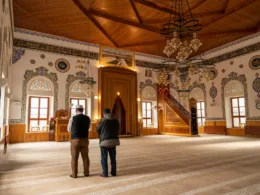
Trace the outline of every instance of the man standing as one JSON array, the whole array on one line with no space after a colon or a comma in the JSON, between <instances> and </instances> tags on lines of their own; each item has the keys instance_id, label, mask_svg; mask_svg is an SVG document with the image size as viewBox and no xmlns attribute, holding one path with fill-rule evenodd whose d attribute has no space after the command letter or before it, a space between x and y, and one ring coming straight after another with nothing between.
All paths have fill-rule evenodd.
<instances>
[{"instance_id":1,"label":"man standing","mask_svg":"<svg viewBox=\"0 0 260 195\"><path fill-rule=\"evenodd\" d=\"M99 176L104 177L108 177L108 166L107 162L108 152L110 157L111 163L111 174L112 176L116 176L116 146L120 144L118 135L119 133L119 123L117 119L111 114L110 109L106 108L103 113L104 117L105 118L102 118L97 127L97 132L99 136L100 140L101 158L101 162L103 173Z\"/></svg>"},{"instance_id":2,"label":"man standing","mask_svg":"<svg viewBox=\"0 0 260 195\"><path fill-rule=\"evenodd\" d=\"M81 153L84 169L84 174L85 176L89 176L89 163L90 165L88 153L89 152L88 147L89 144L88 135L90 124L90 118L87 116L83 114L84 109L82 105L77 105L76 108L76 115L70 118L68 126L68 131L71 132L71 163L72 173L69 177L76 178L77 178L78 170L78 163L79 153Z\"/></svg>"}]
</instances>

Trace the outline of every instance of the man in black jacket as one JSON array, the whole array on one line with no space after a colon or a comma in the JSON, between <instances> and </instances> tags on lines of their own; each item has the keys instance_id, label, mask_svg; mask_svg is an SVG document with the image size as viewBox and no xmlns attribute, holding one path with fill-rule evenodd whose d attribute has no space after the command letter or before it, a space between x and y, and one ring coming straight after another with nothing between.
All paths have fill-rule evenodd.
<instances>
[{"instance_id":1,"label":"man in black jacket","mask_svg":"<svg viewBox=\"0 0 260 195\"><path fill-rule=\"evenodd\" d=\"M80 152L83 160L84 172L84 176L89 176L89 163L90 165L88 153L89 152L88 147L89 144L88 135L90 124L90 118L87 116L83 114L84 109L82 105L77 105L76 108L76 115L70 118L68 126L68 131L71 132L71 158L72 156L71 163L72 173L69 177L76 178L77 178L78 170L78 162L79 154Z\"/></svg>"},{"instance_id":2,"label":"man in black jacket","mask_svg":"<svg viewBox=\"0 0 260 195\"><path fill-rule=\"evenodd\" d=\"M105 110L104 108L104 118L102 118L97 127L97 132L99 136L100 140L101 158L101 163L103 171L103 173L99 176L104 177L108 177L108 166L107 162L108 152L110 157L111 163L111 174L112 176L116 176L116 146L120 144L118 135L119 133L119 123L117 119L111 114L110 109L106 108Z\"/></svg>"}]
</instances>

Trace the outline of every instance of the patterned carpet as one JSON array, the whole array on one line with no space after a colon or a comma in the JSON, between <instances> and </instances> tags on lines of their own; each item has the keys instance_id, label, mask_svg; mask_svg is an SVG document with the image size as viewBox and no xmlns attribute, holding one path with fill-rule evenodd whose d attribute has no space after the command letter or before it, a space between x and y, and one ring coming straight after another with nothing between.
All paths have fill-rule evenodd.
<instances>
[{"instance_id":1,"label":"patterned carpet","mask_svg":"<svg viewBox=\"0 0 260 195\"><path fill-rule=\"evenodd\" d=\"M201 195L214 195L218 194L233 195L245 195L260 194L260 139L255 138L235 137L212 135L206 135L199 137L180 137L157 135L159 136L151 136L121 139L121 146L117 148L118 172L118 177L100 178L100 153L98 145L98 140L90 140L90 158L91 162L90 173L91 177L83 177L82 168L82 160L79 161L79 178L73 179L69 177L70 171L70 163L69 142L62 142L58 143L54 142L28 143L14 144L9 147L9 153L0 164L0 194L3 195L28 195L42 195L59 194L72 195L76 194L85 195L110 195L114 194L137 195L143 195L147 194L152 195L158 194L163 195L192 195L196 194Z\"/></svg>"}]
</instances>

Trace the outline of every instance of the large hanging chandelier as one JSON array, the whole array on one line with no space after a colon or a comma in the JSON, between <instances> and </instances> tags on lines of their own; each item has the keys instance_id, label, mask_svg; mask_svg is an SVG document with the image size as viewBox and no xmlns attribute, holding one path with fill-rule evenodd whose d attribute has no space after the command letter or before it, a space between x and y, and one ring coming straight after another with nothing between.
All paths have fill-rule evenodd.
<instances>
[{"instance_id":1,"label":"large hanging chandelier","mask_svg":"<svg viewBox=\"0 0 260 195\"><path fill-rule=\"evenodd\" d=\"M165 23L162 28L160 32L163 35L168 39L165 47L163 52L169 57L174 53L177 52L176 58L180 63L184 63L191 53L198 50L202 43L197 37L197 32L202 29L202 25L199 24L199 21L193 18L188 0L175 0L172 5L173 5L172 9L174 12L170 14L169 22ZM189 10L186 14L184 11L184 6ZM190 41L189 37L193 37ZM175 13L175 15L172 14Z\"/></svg>"},{"instance_id":2,"label":"large hanging chandelier","mask_svg":"<svg viewBox=\"0 0 260 195\"><path fill-rule=\"evenodd\" d=\"M86 75L86 77L81 77L79 84L82 92L83 91L87 97L91 97L91 95L94 91L94 84L96 84L96 81L94 81L92 70L91 66L88 59L86 60L88 61L84 60L77 60L76 64L77 62L76 68L78 68L82 70Z\"/></svg>"},{"instance_id":3,"label":"large hanging chandelier","mask_svg":"<svg viewBox=\"0 0 260 195\"><path fill-rule=\"evenodd\" d=\"M157 73L155 78L156 82L160 85L163 84L164 86L168 86L166 85L170 84L171 78L171 76L169 72L167 72L164 68L158 72Z\"/></svg>"}]
</instances>

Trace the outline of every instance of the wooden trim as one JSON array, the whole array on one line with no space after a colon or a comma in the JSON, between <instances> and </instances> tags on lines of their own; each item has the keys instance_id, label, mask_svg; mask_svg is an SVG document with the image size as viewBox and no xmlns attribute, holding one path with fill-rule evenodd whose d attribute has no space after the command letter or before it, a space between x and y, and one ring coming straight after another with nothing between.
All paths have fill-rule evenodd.
<instances>
[{"instance_id":1,"label":"wooden trim","mask_svg":"<svg viewBox=\"0 0 260 195\"><path fill-rule=\"evenodd\" d=\"M179 14L173 10L168 8L159 6L156 4L149 1L143 0L133 0L138 3L146 6L157 10L163 12L171 14L178 16Z\"/></svg>"},{"instance_id":2,"label":"wooden trim","mask_svg":"<svg viewBox=\"0 0 260 195\"><path fill-rule=\"evenodd\" d=\"M31 121L37 121L39 126L39 121L47 121L47 125L48 123L49 118L50 106L50 97L34 96L29 96L28 114L28 131L25 132L31 133L30 124ZM39 102L38 103L38 118L34 118L30 118L31 112L31 99L34 98L38 98ZM39 118L40 117L41 103L41 99L43 99L43 98L48 100L47 107L47 118ZM43 133L42 131L41 133Z\"/></svg>"},{"instance_id":3,"label":"wooden trim","mask_svg":"<svg viewBox=\"0 0 260 195\"><path fill-rule=\"evenodd\" d=\"M245 98L243 97L232 97L231 99L230 97L231 111L232 122L232 126L233 128L237 128L239 127L235 127L234 124L234 118L238 118L239 120L239 125L241 122L241 118L246 118L246 116L244 115L240 115L240 109L239 100L240 98L244 98L244 102L245 102ZM233 101L233 99L237 99L238 105L238 116L234 116L233 112L233 108L237 108L235 107L233 107L232 99ZM245 108L245 106L240 106L243 107Z\"/></svg>"}]
</instances>

